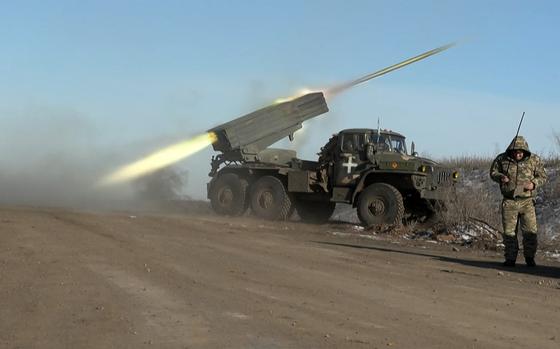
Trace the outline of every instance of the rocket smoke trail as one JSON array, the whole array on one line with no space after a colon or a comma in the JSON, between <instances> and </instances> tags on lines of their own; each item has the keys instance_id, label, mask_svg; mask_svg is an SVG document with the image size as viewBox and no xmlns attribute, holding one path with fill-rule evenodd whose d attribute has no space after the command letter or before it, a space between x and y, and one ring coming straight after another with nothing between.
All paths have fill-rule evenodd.
<instances>
[{"instance_id":1,"label":"rocket smoke trail","mask_svg":"<svg viewBox=\"0 0 560 349\"><path fill-rule=\"evenodd\" d=\"M329 96L333 96L342 92L352 87L365 82L393 71L436 54L441 52L455 45L455 43L451 43L440 47L423 53L414 57L408 59L375 72L364 76L349 82L332 87L325 90L324 93Z\"/></svg>"}]
</instances>

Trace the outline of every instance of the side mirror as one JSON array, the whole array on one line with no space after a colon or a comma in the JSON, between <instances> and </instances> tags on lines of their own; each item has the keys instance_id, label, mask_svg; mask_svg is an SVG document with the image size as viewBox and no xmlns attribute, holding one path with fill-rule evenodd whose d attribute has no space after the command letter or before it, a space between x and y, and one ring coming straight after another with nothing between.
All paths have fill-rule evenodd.
<instances>
[{"instance_id":1,"label":"side mirror","mask_svg":"<svg viewBox=\"0 0 560 349\"><path fill-rule=\"evenodd\" d=\"M413 156L417 156L418 154L415 150L415 145L414 141L412 141L411 146L411 155Z\"/></svg>"}]
</instances>

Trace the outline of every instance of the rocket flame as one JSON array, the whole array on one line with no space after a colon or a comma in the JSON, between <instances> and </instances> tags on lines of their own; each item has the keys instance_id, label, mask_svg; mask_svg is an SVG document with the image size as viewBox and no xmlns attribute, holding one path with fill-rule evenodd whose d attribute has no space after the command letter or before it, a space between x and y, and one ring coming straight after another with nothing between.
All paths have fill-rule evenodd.
<instances>
[{"instance_id":1,"label":"rocket flame","mask_svg":"<svg viewBox=\"0 0 560 349\"><path fill-rule=\"evenodd\" d=\"M119 183L134 179L148 174L177 162L188 157L214 143L217 139L216 133L210 132L194 137L190 139L170 146L149 155L137 161L123 167L111 174L103 178L99 181L99 185L110 185Z\"/></svg>"}]
</instances>

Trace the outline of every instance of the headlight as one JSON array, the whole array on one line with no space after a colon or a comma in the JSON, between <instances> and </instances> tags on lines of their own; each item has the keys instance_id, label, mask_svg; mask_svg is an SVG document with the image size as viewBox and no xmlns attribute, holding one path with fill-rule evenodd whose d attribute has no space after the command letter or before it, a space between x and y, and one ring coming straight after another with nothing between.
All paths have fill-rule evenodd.
<instances>
[{"instance_id":1,"label":"headlight","mask_svg":"<svg viewBox=\"0 0 560 349\"><path fill-rule=\"evenodd\" d=\"M459 178L459 173L460 172L456 171L452 173L452 177L455 181L456 180Z\"/></svg>"},{"instance_id":2,"label":"headlight","mask_svg":"<svg viewBox=\"0 0 560 349\"><path fill-rule=\"evenodd\" d=\"M421 165L419 168L419 171L424 173L427 172L427 167L425 165Z\"/></svg>"}]
</instances>

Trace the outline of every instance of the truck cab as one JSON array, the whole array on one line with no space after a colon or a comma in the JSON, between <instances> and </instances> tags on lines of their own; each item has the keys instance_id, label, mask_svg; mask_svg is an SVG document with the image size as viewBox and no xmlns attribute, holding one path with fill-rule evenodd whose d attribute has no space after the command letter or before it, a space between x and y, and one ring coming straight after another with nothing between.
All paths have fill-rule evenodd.
<instances>
[{"instance_id":1,"label":"truck cab","mask_svg":"<svg viewBox=\"0 0 560 349\"><path fill-rule=\"evenodd\" d=\"M322 166L326 168L330 180L329 187L332 193L331 200L351 204L357 208L360 219L366 224L392 223L397 225L405 214L411 216L426 216L432 214L437 206L447 199L458 177L458 172L441 166L434 161L420 157L415 153L410 154L407 149L406 136L390 130L362 129L346 129L335 135L323 149L320 158L324 161Z\"/></svg>"},{"instance_id":2,"label":"truck cab","mask_svg":"<svg viewBox=\"0 0 560 349\"><path fill-rule=\"evenodd\" d=\"M407 155L405 137L398 133L390 131L384 130L378 133L378 130L368 129L347 129L338 133L338 144L335 154L335 158L334 181L336 186L350 186L355 185L357 180L361 177L361 173L366 169L374 167L378 165L378 160L381 160L379 155L383 154L385 160L392 158L397 160Z\"/></svg>"}]
</instances>

